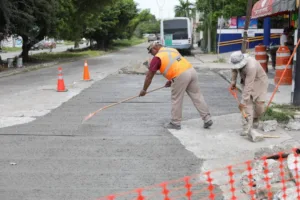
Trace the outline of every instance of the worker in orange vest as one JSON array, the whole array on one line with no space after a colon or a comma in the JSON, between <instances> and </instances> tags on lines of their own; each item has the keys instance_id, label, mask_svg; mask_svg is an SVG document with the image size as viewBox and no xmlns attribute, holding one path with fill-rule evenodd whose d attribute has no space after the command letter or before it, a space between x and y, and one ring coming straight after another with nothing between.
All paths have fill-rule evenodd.
<instances>
[{"instance_id":1,"label":"worker in orange vest","mask_svg":"<svg viewBox=\"0 0 300 200\"><path fill-rule=\"evenodd\" d=\"M150 85L155 74L158 69L164 77L168 80L165 86L168 87L172 87L171 93L172 97L172 118L171 122L165 125L165 128L178 130L181 129L182 109L184 94L186 91L189 96L193 102L204 122L204 128L209 128L213 124L209 110L203 96L200 91L200 88L198 84L198 76L196 70L192 67L191 63L186 60L176 49L170 48L166 48L159 44L155 42L148 45L148 52L154 56L150 63L149 70L146 76L143 88L140 93L140 96L145 96L147 90Z\"/></svg>"}]
</instances>

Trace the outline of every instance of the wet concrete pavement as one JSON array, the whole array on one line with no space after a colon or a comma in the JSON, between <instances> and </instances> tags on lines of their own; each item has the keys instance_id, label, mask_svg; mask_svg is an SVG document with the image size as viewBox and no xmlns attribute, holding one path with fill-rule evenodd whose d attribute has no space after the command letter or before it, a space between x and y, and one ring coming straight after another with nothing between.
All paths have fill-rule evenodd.
<instances>
[{"instance_id":1,"label":"wet concrete pavement","mask_svg":"<svg viewBox=\"0 0 300 200\"><path fill-rule=\"evenodd\" d=\"M0 129L1 142L0 147L1 154L0 159L1 175L0 186L0 199L10 200L21 199L39 200L68 199L80 200L87 199L94 199L114 193L127 191L183 177L188 175L200 173L203 160L198 158L181 144L179 140L163 127L163 124L169 122L171 109L170 100L170 89L164 89L108 109L101 112L83 124L81 122L86 115L102 107L126 98L137 95L142 87L144 75L111 74L102 80L96 81L85 87L44 115L37 117L35 121L25 124L12 126ZM239 113L235 103L227 90L227 83L217 74L207 69L201 69L201 64L195 65L199 73L199 84L213 116L235 113ZM202 126L202 120L187 95L185 98L183 116L184 120L193 119ZM117 71L121 57L116 60L106 59L105 66L110 66L112 71ZM156 75L150 89L165 85L165 78ZM204 188L207 184L200 184L199 188L203 190L198 196L209 196ZM129 58L143 47L137 47L126 54ZM153 199L161 199L159 192ZM48 93L49 99L56 98L53 91L53 97ZM49 73L46 69L39 73ZM180 193L185 194L184 186ZM14 87L23 88L21 84ZM79 65L75 71L80 71ZM67 69L67 74L73 72ZM35 77L40 82L42 78ZM129 65L123 61L123 65ZM27 77L31 74L23 74ZM98 62L103 58L98 58Z\"/></svg>"}]
</instances>

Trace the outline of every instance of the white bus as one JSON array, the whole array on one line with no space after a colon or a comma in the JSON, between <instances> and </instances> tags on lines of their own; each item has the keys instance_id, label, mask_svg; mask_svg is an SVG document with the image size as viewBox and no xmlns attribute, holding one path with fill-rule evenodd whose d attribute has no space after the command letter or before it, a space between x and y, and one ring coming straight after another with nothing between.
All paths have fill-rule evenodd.
<instances>
[{"instance_id":1,"label":"white bus","mask_svg":"<svg viewBox=\"0 0 300 200\"><path fill-rule=\"evenodd\" d=\"M160 42L163 46L168 47L174 48L180 50L186 50L190 51L192 47L193 38L192 31L192 27L190 19L186 17L176 17L174 18L161 20L160 31L161 37Z\"/></svg>"}]
</instances>

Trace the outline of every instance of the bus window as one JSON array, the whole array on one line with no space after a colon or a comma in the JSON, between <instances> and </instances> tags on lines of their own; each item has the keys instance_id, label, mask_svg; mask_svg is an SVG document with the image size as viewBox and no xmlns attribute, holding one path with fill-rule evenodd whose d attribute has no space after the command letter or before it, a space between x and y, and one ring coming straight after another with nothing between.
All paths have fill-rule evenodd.
<instances>
[{"instance_id":1,"label":"bus window","mask_svg":"<svg viewBox=\"0 0 300 200\"><path fill-rule=\"evenodd\" d=\"M188 39L188 25L187 20L177 19L175 20L169 20L163 21L163 28L164 34L172 34L173 36L173 40L177 40Z\"/></svg>"}]
</instances>

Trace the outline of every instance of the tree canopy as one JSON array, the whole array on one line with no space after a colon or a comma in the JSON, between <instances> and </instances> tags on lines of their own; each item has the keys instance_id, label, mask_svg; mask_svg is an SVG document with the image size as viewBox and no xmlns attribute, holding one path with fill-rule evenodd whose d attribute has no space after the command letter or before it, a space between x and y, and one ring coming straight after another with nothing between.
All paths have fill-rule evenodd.
<instances>
[{"instance_id":1,"label":"tree canopy","mask_svg":"<svg viewBox=\"0 0 300 200\"><path fill-rule=\"evenodd\" d=\"M139 36L141 37L144 33L159 33L160 31L160 23L153 14L151 14L149 9L146 9L139 13L135 20L139 21L135 30L136 30L135 33Z\"/></svg>"},{"instance_id":2,"label":"tree canopy","mask_svg":"<svg viewBox=\"0 0 300 200\"><path fill-rule=\"evenodd\" d=\"M186 17L190 18L194 16L195 15L195 11L194 4L190 2L188 1L190 0L179 0L179 5L176 5L174 8L175 13L175 17Z\"/></svg>"},{"instance_id":3,"label":"tree canopy","mask_svg":"<svg viewBox=\"0 0 300 200\"><path fill-rule=\"evenodd\" d=\"M159 30L159 23L149 10L137 10L137 4L132 0L43 0L0 0L0 41L11 34L21 36L23 40L23 51L21 55L25 61L28 59L28 51L38 41L43 40L45 36L74 41L76 46L83 37L96 41L98 48L106 49L111 43L115 39L131 38L138 28L138 32L156 31ZM149 22L149 27L145 25Z\"/></svg>"},{"instance_id":4,"label":"tree canopy","mask_svg":"<svg viewBox=\"0 0 300 200\"><path fill-rule=\"evenodd\" d=\"M28 51L29 49L35 41L43 39L47 35L54 35L55 29L56 18L55 17L58 4L57 0L1 0L1 8L0 13L1 19L0 24L2 35L13 34L20 35L23 39L23 51L22 55L26 61L28 55Z\"/></svg>"},{"instance_id":5,"label":"tree canopy","mask_svg":"<svg viewBox=\"0 0 300 200\"><path fill-rule=\"evenodd\" d=\"M198 11L203 13L203 17L199 20L203 23L202 24L199 28L200 28L200 30L204 31L204 38L205 38L204 42L206 43L205 46L207 45L207 38L208 34L210 34L212 39L212 46L214 51L214 49L216 40L216 34L218 19L222 16L225 18L229 18L232 16L245 16L246 14L247 5L247 1L243 0L233 0L235 1L229 0L196 0L196 7ZM259 0L253 0L253 4L258 1Z\"/></svg>"}]
</instances>

